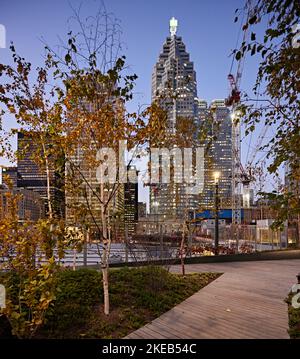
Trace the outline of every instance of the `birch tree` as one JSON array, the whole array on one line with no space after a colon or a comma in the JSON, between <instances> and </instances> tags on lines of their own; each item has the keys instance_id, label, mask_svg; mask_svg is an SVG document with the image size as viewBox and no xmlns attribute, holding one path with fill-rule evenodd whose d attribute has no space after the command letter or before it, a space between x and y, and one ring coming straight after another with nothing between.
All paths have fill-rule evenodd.
<instances>
[{"instance_id":1,"label":"birch tree","mask_svg":"<svg viewBox=\"0 0 300 359\"><path fill-rule=\"evenodd\" d=\"M109 261L112 238L111 227L112 216L116 211L119 192L127 175L127 169L143 147L148 146L150 135L153 139L161 133L165 125L165 112L155 103L147 108L141 113L136 112L130 113L126 110L126 105L133 97L134 82L138 77L134 74L128 74L128 70L125 65L125 56L119 56L120 48L118 40L119 28L116 19L106 12L105 8L101 8L95 16L82 21L79 10L74 12L73 19L79 30L69 32L67 44L60 47L60 53L47 46L47 57L55 71L55 76L63 85L57 86L56 90L64 112L64 148L67 172L66 177L66 188L70 199L67 203L67 212L73 215L74 225L78 226L80 222L78 213L84 214L84 221L97 245L103 279L104 301L104 312L107 316L110 312L109 299ZM115 161L106 170L112 170L115 166L115 177L113 181L102 181L96 184L96 170L102 168L105 163L105 156L98 156L102 149L108 149L113 152ZM119 147L120 140L127 145L126 149L130 155L126 163L123 157L119 165L120 152ZM99 177L106 177L104 170Z\"/></svg>"}]
</instances>

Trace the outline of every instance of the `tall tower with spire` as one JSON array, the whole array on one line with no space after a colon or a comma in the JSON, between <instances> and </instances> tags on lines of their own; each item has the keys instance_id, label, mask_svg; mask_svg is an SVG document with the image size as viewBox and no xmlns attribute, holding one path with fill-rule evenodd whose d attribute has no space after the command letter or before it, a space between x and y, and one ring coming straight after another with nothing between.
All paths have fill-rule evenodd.
<instances>
[{"instance_id":1,"label":"tall tower with spire","mask_svg":"<svg viewBox=\"0 0 300 359\"><path fill-rule=\"evenodd\" d=\"M177 35L178 21L173 17L170 21L170 35L167 37L152 74L152 101L158 100L163 107L167 110L168 124L168 132L175 133L177 127L176 125L179 118L195 122L196 128L199 124L198 105L196 75L193 64L183 42L181 37ZM161 216L182 218L186 215L187 211L198 209L199 199L199 194L191 194L186 191L186 184L162 184L150 189L150 209L151 213Z\"/></svg>"}]
</instances>

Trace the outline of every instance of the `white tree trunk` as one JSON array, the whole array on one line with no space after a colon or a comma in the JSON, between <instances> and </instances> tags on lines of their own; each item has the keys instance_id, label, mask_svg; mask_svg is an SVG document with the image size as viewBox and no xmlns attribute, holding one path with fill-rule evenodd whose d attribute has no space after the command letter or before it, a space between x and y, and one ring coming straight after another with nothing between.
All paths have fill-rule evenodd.
<instances>
[{"instance_id":1,"label":"white tree trunk","mask_svg":"<svg viewBox=\"0 0 300 359\"><path fill-rule=\"evenodd\" d=\"M109 278L108 274L109 264L109 253L110 245L108 236L108 232L107 219L104 206L104 186L102 182L100 186L101 196L101 216L102 226L103 246L103 250L101 263L102 277L103 282L104 304L104 313L105 315L109 315L110 311L109 294Z\"/></svg>"},{"instance_id":2,"label":"white tree trunk","mask_svg":"<svg viewBox=\"0 0 300 359\"><path fill-rule=\"evenodd\" d=\"M104 313L105 315L109 315L110 311L109 292L109 285L108 270L108 266L104 267L103 265L102 270L103 282L104 300Z\"/></svg>"},{"instance_id":3,"label":"white tree trunk","mask_svg":"<svg viewBox=\"0 0 300 359\"><path fill-rule=\"evenodd\" d=\"M296 245L299 249L300 245L300 215L298 212L297 219L297 241Z\"/></svg>"},{"instance_id":4,"label":"white tree trunk","mask_svg":"<svg viewBox=\"0 0 300 359\"><path fill-rule=\"evenodd\" d=\"M45 143L43 143L43 149L45 160L46 173L47 185L47 200L48 204L49 218L52 219L53 217L53 213L51 200L51 196L50 185L51 187L50 178L50 171L48 157L47 155Z\"/></svg>"},{"instance_id":5,"label":"white tree trunk","mask_svg":"<svg viewBox=\"0 0 300 359\"><path fill-rule=\"evenodd\" d=\"M77 270L76 269L76 256L77 254L76 249L73 249L73 271Z\"/></svg>"},{"instance_id":6,"label":"white tree trunk","mask_svg":"<svg viewBox=\"0 0 300 359\"><path fill-rule=\"evenodd\" d=\"M185 225L183 225L182 237L180 249L181 269L182 267L182 275L185 276L185 271L184 254L184 249L185 233Z\"/></svg>"}]
</instances>

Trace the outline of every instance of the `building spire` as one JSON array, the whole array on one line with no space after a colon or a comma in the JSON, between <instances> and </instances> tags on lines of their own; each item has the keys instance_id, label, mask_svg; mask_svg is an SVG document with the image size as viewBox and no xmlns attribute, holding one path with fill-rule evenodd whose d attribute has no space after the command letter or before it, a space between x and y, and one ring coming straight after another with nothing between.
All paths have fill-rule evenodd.
<instances>
[{"instance_id":1,"label":"building spire","mask_svg":"<svg viewBox=\"0 0 300 359\"><path fill-rule=\"evenodd\" d=\"M177 31L178 24L178 20L173 17L170 20L170 32L171 36L175 36Z\"/></svg>"}]
</instances>

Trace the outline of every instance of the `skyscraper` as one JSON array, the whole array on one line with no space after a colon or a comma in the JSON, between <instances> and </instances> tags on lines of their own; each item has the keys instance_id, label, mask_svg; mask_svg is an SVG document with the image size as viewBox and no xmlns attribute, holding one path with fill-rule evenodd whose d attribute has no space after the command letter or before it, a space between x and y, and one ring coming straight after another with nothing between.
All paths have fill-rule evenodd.
<instances>
[{"instance_id":1,"label":"skyscraper","mask_svg":"<svg viewBox=\"0 0 300 359\"><path fill-rule=\"evenodd\" d=\"M5 218L10 210L9 200L8 199L11 195L18 196L18 220L21 222L26 221L24 220L36 221L44 217L44 204L39 194L31 190L20 188L9 188L5 183L0 185L0 219Z\"/></svg>"},{"instance_id":2,"label":"skyscraper","mask_svg":"<svg viewBox=\"0 0 300 359\"><path fill-rule=\"evenodd\" d=\"M87 164L87 156L82 146L78 146L76 153L69 155L69 162L66 167L65 195L66 201L66 222L69 227L81 227L86 225L90 230L90 239L99 239L99 231L102 227L101 211L100 190L101 185L96 176L97 168ZM118 238L124 237L124 188L123 184L117 185L110 185L105 182L103 197L103 203L107 205L107 212L110 218L112 230ZM78 185L73 186L76 180L78 180ZM112 190L114 194L112 196Z\"/></svg>"},{"instance_id":3,"label":"skyscraper","mask_svg":"<svg viewBox=\"0 0 300 359\"><path fill-rule=\"evenodd\" d=\"M17 162L17 169L18 173L17 178L17 187L34 191L40 195L45 204L45 211L47 214L47 179L46 170L42 170L33 158L33 154L37 151L37 146L29 134L18 132L18 150L21 155ZM61 169L50 167L50 194L54 211L57 216L64 217L65 204L64 203L64 195L63 160L62 161Z\"/></svg>"},{"instance_id":4,"label":"skyscraper","mask_svg":"<svg viewBox=\"0 0 300 359\"><path fill-rule=\"evenodd\" d=\"M170 36L168 36L164 44L158 60L154 67L152 78L152 101L159 101L161 105L167 112L167 129L168 133L175 133L179 117L180 119L192 121L197 127L199 124L196 74L194 70L194 66L183 42L181 37L176 35L178 22L173 17L170 22ZM197 210L200 195L194 194L187 193L187 185L184 183L176 184L172 180L171 183L164 184L160 184L150 189L150 211L155 214L167 217L181 217L185 216L188 210Z\"/></svg>"},{"instance_id":5,"label":"skyscraper","mask_svg":"<svg viewBox=\"0 0 300 359\"><path fill-rule=\"evenodd\" d=\"M129 236L130 236L135 233L136 229L136 225L138 221L138 182L134 183L128 182L124 184L124 215L125 229L126 229ZM138 176L138 173L135 166L131 166L131 171L136 171L136 172Z\"/></svg>"},{"instance_id":6,"label":"skyscraper","mask_svg":"<svg viewBox=\"0 0 300 359\"><path fill-rule=\"evenodd\" d=\"M223 208L227 208L231 206L232 189L232 121L229 109L226 107L223 99L216 100L213 100L208 109L207 103L203 100L199 101L199 116L201 120L209 121L209 136L212 140L210 144L207 148L207 152L205 158L205 172L204 189L200 197L200 206L203 209L208 209L214 207L214 173L219 172L219 188L220 206Z\"/></svg>"}]
</instances>

